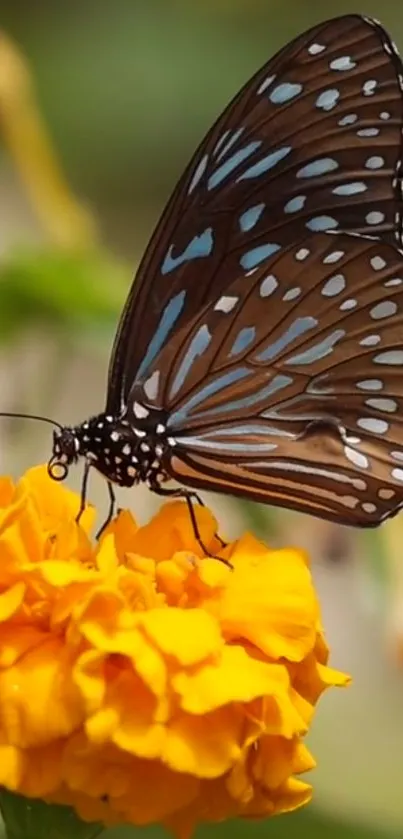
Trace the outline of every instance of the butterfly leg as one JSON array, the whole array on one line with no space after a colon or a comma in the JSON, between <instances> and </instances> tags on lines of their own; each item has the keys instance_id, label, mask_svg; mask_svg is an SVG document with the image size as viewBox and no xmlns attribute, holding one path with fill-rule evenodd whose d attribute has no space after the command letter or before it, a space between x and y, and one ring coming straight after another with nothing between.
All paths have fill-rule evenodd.
<instances>
[{"instance_id":1,"label":"butterfly leg","mask_svg":"<svg viewBox=\"0 0 403 839\"><path fill-rule=\"evenodd\" d=\"M96 535L97 541L99 539L106 528L115 516L116 508L116 498L114 490L113 485L111 481L107 481L107 485L109 497L109 509L108 514L105 520Z\"/></svg>"},{"instance_id":2,"label":"butterfly leg","mask_svg":"<svg viewBox=\"0 0 403 839\"><path fill-rule=\"evenodd\" d=\"M200 506L204 507L206 506L204 502L200 496L195 491L191 491L181 490L181 497L186 497L186 500L189 507L189 499L194 499ZM215 537L220 543L223 548L227 546L227 544L220 536L216 531ZM186 496L185 495L186 492Z\"/></svg>"},{"instance_id":3,"label":"butterfly leg","mask_svg":"<svg viewBox=\"0 0 403 839\"><path fill-rule=\"evenodd\" d=\"M180 498L186 501L195 537L203 551L208 556L217 559L227 565L231 565L228 561L220 557L211 554L203 542L201 538L193 506L192 500L194 500L202 506L205 506L198 495L198 494L193 491L182 488L178 489L170 489L163 487L156 482L150 488L157 494L161 496L176 498ZM225 547L225 543L217 536L222 546Z\"/></svg>"},{"instance_id":4,"label":"butterfly leg","mask_svg":"<svg viewBox=\"0 0 403 839\"><path fill-rule=\"evenodd\" d=\"M179 497L184 497L188 506L190 511L189 503L190 503L193 498L199 506L206 507L205 503L198 493L193 490L189 491L183 490L178 490ZM215 537L220 543L223 548L227 546L227 543L220 537L218 533L215 533ZM193 507L192 510L193 513ZM192 521L193 524L193 518Z\"/></svg>"},{"instance_id":5,"label":"butterfly leg","mask_svg":"<svg viewBox=\"0 0 403 839\"><path fill-rule=\"evenodd\" d=\"M86 505L89 474L91 466L90 462L87 459L85 462L82 482L81 489L81 494L80 505L78 513L76 517L76 523L79 524L82 516L84 512Z\"/></svg>"}]
</instances>

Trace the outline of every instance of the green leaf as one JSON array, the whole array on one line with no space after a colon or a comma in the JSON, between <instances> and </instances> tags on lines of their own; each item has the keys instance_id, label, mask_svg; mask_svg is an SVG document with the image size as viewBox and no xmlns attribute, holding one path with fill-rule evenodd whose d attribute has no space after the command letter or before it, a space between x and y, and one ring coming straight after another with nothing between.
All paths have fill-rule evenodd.
<instances>
[{"instance_id":1,"label":"green leaf","mask_svg":"<svg viewBox=\"0 0 403 839\"><path fill-rule=\"evenodd\" d=\"M0 266L0 341L7 343L28 329L39 327L60 333L82 332L92 328L98 331L112 328L126 296L130 275L127 269L104 252L75 253L59 251L25 251L13 252Z\"/></svg>"},{"instance_id":2,"label":"green leaf","mask_svg":"<svg viewBox=\"0 0 403 839\"><path fill-rule=\"evenodd\" d=\"M81 821L72 808L58 805L51 805L36 799L29 799L3 789L0 793L0 808L5 826L7 839L73 839L93 839L103 831L103 826L98 823L88 823Z\"/></svg>"}]
</instances>

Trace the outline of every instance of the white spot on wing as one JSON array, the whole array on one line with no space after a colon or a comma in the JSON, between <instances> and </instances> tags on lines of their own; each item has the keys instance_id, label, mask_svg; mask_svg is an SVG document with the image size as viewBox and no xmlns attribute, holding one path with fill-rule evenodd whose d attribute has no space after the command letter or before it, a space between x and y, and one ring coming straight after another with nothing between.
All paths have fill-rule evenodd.
<instances>
[{"instance_id":1,"label":"white spot on wing","mask_svg":"<svg viewBox=\"0 0 403 839\"><path fill-rule=\"evenodd\" d=\"M301 288L299 287L295 287L290 289L285 293L283 297L283 301L287 302L296 299L301 293Z\"/></svg>"},{"instance_id":2,"label":"white spot on wing","mask_svg":"<svg viewBox=\"0 0 403 839\"><path fill-rule=\"evenodd\" d=\"M383 284L385 288L392 287L400 286L403 282L401 278L396 277L384 282Z\"/></svg>"},{"instance_id":3,"label":"white spot on wing","mask_svg":"<svg viewBox=\"0 0 403 839\"><path fill-rule=\"evenodd\" d=\"M367 336L360 340L359 344L361 345L359 346L376 346L381 340L381 336L376 334L372 334L372 335Z\"/></svg>"},{"instance_id":4,"label":"white spot on wing","mask_svg":"<svg viewBox=\"0 0 403 839\"><path fill-rule=\"evenodd\" d=\"M356 466L360 468L367 469L369 466L369 462L367 457L361 453L352 448L346 445L344 448L345 457Z\"/></svg>"},{"instance_id":5,"label":"white spot on wing","mask_svg":"<svg viewBox=\"0 0 403 839\"><path fill-rule=\"evenodd\" d=\"M265 91L272 83L275 80L276 76L275 74L269 76L265 79L264 79L257 90L257 94L259 95Z\"/></svg>"},{"instance_id":6,"label":"white spot on wing","mask_svg":"<svg viewBox=\"0 0 403 839\"><path fill-rule=\"evenodd\" d=\"M260 286L260 296L264 298L270 296L274 292L278 285L278 282L275 276L272 274L265 278L262 282Z\"/></svg>"},{"instance_id":7,"label":"white spot on wing","mask_svg":"<svg viewBox=\"0 0 403 839\"><path fill-rule=\"evenodd\" d=\"M395 413L398 409L398 404L395 399L387 398L370 398L365 400L365 404L369 407L377 410L389 413Z\"/></svg>"},{"instance_id":8,"label":"white spot on wing","mask_svg":"<svg viewBox=\"0 0 403 839\"><path fill-rule=\"evenodd\" d=\"M331 264L338 261L345 255L345 251L333 251L324 258L323 261L324 264Z\"/></svg>"},{"instance_id":9,"label":"white spot on wing","mask_svg":"<svg viewBox=\"0 0 403 839\"><path fill-rule=\"evenodd\" d=\"M223 295L217 302L214 307L214 311L221 311L225 313L231 312L237 302L238 302L239 298L235 296L229 296Z\"/></svg>"},{"instance_id":10,"label":"white spot on wing","mask_svg":"<svg viewBox=\"0 0 403 839\"><path fill-rule=\"evenodd\" d=\"M370 315L372 319L376 320L384 318L393 316L397 311L397 304L393 301L386 300L379 303L370 310Z\"/></svg>"},{"instance_id":11,"label":"white spot on wing","mask_svg":"<svg viewBox=\"0 0 403 839\"><path fill-rule=\"evenodd\" d=\"M315 42L308 47L308 53L311 55L315 55L319 54L325 50L326 49L325 45L320 44L316 42Z\"/></svg>"},{"instance_id":12,"label":"white spot on wing","mask_svg":"<svg viewBox=\"0 0 403 839\"><path fill-rule=\"evenodd\" d=\"M358 115L354 113L350 114L348 114L343 117L338 121L338 125L343 127L349 125L353 124L357 121L358 117Z\"/></svg>"},{"instance_id":13,"label":"white spot on wing","mask_svg":"<svg viewBox=\"0 0 403 839\"><path fill-rule=\"evenodd\" d=\"M160 370L155 370L149 378L144 382L143 387L145 393L147 397L151 400L156 399L158 392L160 374Z\"/></svg>"},{"instance_id":14,"label":"white spot on wing","mask_svg":"<svg viewBox=\"0 0 403 839\"><path fill-rule=\"evenodd\" d=\"M339 306L340 311L347 311L351 310L357 306L358 305L358 301L354 298L350 298L346 300Z\"/></svg>"},{"instance_id":15,"label":"white spot on wing","mask_svg":"<svg viewBox=\"0 0 403 839\"><path fill-rule=\"evenodd\" d=\"M331 61L329 65L330 69L338 71L346 71L352 69L356 66L356 62L352 60L351 56L345 55L337 58Z\"/></svg>"},{"instance_id":16,"label":"white spot on wing","mask_svg":"<svg viewBox=\"0 0 403 839\"><path fill-rule=\"evenodd\" d=\"M208 156L206 153L201 159L196 167L191 180L188 190L188 194L191 194L195 188L199 183L203 175L206 170L208 161Z\"/></svg>"},{"instance_id":17,"label":"white spot on wing","mask_svg":"<svg viewBox=\"0 0 403 839\"><path fill-rule=\"evenodd\" d=\"M305 260L308 256L309 256L310 252L307 248L301 248L296 252L295 256L296 260L301 261Z\"/></svg>"},{"instance_id":18,"label":"white spot on wing","mask_svg":"<svg viewBox=\"0 0 403 839\"><path fill-rule=\"evenodd\" d=\"M378 490L378 496L379 498L384 500L388 500L392 499L395 495L395 491L391 489L387 488L382 488Z\"/></svg>"},{"instance_id":19,"label":"white spot on wing","mask_svg":"<svg viewBox=\"0 0 403 839\"><path fill-rule=\"evenodd\" d=\"M332 277L325 282L322 289L321 294L326 297L331 297L335 296L339 294L345 289L346 283L345 278L341 273Z\"/></svg>"},{"instance_id":20,"label":"white spot on wing","mask_svg":"<svg viewBox=\"0 0 403 839\"><path fill-rule=\"evenodd\" d=\"M376 434L385 434L389 428L389 424L384 420L368 417L362 417L357 420L357 425L364 430Z\"/></svg>"},{"instance_id":21,"label":"white spot on wing","mask_svg":"<svg viewBox=\"0 0 403 839\"><path fill-rule=\"evenodd\" d=\"M364 96L370 96L374 94L377 86L377 81L373 79L369 80L368 80L363 84L362 91Z\"/></svg>"},{"instance_id":22,"label":"white spot on wing","mask_svg":"<svg viewBox=\"0 0 403 839\"><path fill-rule=\"evenodd\" d=\"M378 364L391 365L395 366L403 364L403 351L399 350L389 350L374 356L374 362Z\"/></svg>"},{"instance_id":23,"label":"white spot on wing","mask_svg":"<svg viewBox=\"0 0 403 839\"><path fill-rule=\"evenodd\" d=\"M380 132L380 129L375 127L370 127L372 128L359 129L357 132L357 136L366 138L367 137L371 137L378 136Z\"/></svg>"},{"instance_id":24,"label":"white spot on wing","mask_svg":"<svg viewBox=\"0 0 403 839\"><path fill-rule=\"evenodd\" d=\"M369 514L375 513L377 509L376 505L372 502L364 502L363 501L362 506L363 511Z\"/></svg>"},{"instance_id":25,"label":"white spot on wing","mask_svg":"<svg viewBox=\"0 0 403 839\"><path fill-rule=\"evenodd\" d=\"M379 379L368 379L362 380L357 382L357 386L360 390L369 391L380 391L383 389L384 385L383 381Z\"/></svg>"},{"instance_id":26,"label":"white spot on wing","mask_svg":"<svg viewBox=\"0 0 403 839\"><path fill-rule=\"evenodd\" d=\"M381 270L386 267L386 262L383 258L379 256L375 256L370 259L370 264L372 268L376 271Z\"/></svg>"},{"instance_id":27,"label":"white spot on wing","mask_svg":"<svg viewBox=\"0 0 403 839\"><path fill-rule=\"evenodd\" d=\"M149 411L146 407L141 404L137 402L134 402L133 407L133 411L136 417L140 419L145 418L149 416Z\"/></svg>"},{"instance_id":28,"label":"white spot on wing","mask_svg":"<svg viewBox=\"0 0 403 839\"><path fill-rule=\"evenodd\" d=\"M370 225L377 225L383 223L385 219L385 214L379 211L370 211L366 216L366 222Z\"/></svg>"},{"instance_id":29,"label":"white spot on wing","mask_svg":"<svg viewBox=\"0 0 403 839\"><path fill-rule=\"evenodd\" d=\"M368 158L365 163L365 167L369 169L374 170L382 168L385 164L385 162L384 158L378 155L373 155Z\"/></svg>"}]
</instances>

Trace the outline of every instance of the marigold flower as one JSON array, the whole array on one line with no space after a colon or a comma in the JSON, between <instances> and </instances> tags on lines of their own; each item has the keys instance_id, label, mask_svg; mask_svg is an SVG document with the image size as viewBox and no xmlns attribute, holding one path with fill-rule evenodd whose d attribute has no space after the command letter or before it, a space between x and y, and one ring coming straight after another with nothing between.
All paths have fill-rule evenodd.
<instances>
[{"instance_id":1,"label":"marigold flower","mask_svg":"<svg viewBox=\"0 0 403 839\"><path fill-rule=\"evenodd\" d=\"M185 503L167 503L150 523L140 528L128 512L121 513L94 547L89 536L95 513L87 508L79 528L74 521L80 499L73 493L49 479L43 466L27 472L16 486L8 479L0 479L0 785L26 796L73 806L84 820L108 823L130 822L137 825L160 822L180 837L188 837L199 822L219 822L230 817L263 817L297 808L311 798L311 787L297 777L316 764L303 742L319 696L330 685L345 685L349 678L327 667L328 653L306 555L298 549L271 550L248 534L223 550L215 536L216 523L209 510L195 508L200 535L211 553L230 561L232 567L203 554L193 532Z\"/></svg>"}]
</instances>

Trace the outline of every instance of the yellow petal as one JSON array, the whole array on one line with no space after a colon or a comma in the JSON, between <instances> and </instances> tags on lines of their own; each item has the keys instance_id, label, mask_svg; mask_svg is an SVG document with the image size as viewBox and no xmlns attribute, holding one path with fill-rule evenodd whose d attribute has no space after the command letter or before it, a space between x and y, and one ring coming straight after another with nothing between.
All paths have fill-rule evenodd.
<instances>
[{"instance_id":1,"label":"yellow petal","mask_svg":"<svg viewBox=\"0 0 403 839\"><path fill-rule=\"evenodd\" d=\"M164 505L149 524L139 529L134 537L131 550L136 553L146 556L151 556L158 561L170 559L175 552L184 550L194 553L196 557L204 555L199 542L195 536L187 505L179 501ZM211 513L206 507L194 506L200 538L208 550L214 540L217 529L217 524Z\"/></svg>"},{"instance_id":2,"label":"yellow petal","mask_svg":"<svg viewBox=\"0 0 403 839\"><path fill-rule=\"evenodd\" d=\"M166 739L161 756L164 763L175 771L189 773L201 778L214 778L228 771L234 761L238 759L241 753L240 744L244 719L236 707L226 707L199 717L181 715L176 719L172 720L167 731Z\"/></svg>"},{"instance_id":3,"label":"yellow petal","mask_svg":"<svg viewBox=\"0 0 403 839\"><path fill-rule=\"evenodd\" d=\"M70 654L66 654L59 640L55 638L30 651L13 666L0 672L0 709L2 729L6 734L9 743L25 748L41 745L67 735L81 722L83 709L77 689L72 684L70 675L72 663Z\"/></svg>"},{"instance_id":4,"label":"yellow petal","mask_svg":"<svg viewBox=\"0 0 403 839\"><path fill-rule=\"evenodd\" d=\"M177 661L186 666L194 665L221 651L223 643L218 622L210 615L199 609L183 610L173 607L169 609L154 609L142 615L140 625L146 634L164 654L174 657Z\"/></svg>"},{"instance_id":5,"label":"yellow petal","mask_svg":"<svg viewBox=\"0 0 403 839\"><path fill-rule=\"evenodd\" d=\"M13 791L19 791L23 779L25 759L22 751L14 745L0 744L0 786Z\"/></svg>"},{"instance_id":6,"label":"yellow petal","mask_svg":"<svg viewBox=\"0 0 403 839\"><path fill-rule=\"evenodd\" d=\"M240 540L230 558L236 571L230 577L220 599L206 600L206 607L218 616L227 640L243 638L254 644L266 655L274 659L286 658L291 661L300 661L313 647L316 640L316 621L318 614L318 607L309 572L303 553L293 550L273 551L263 550L253 538L249 536Z\"/></svg>"},{"instance_id":7,"label":"yellow petal","mask_svg":"<svg viewBox=\"0 0 403 839\"><path fill-rule=\"evenodd\" d=\"M11 618L21 606L23 602L26 589L24 582L20 582L12 586L6 591L0 594L0 623L3 623Z\"/></svg>"},{"instance_id":8,"label":"yellow petal","mask_svg":"<svg viewBox=\"0 0 403 839\"><path fill-rule=\"evenodd\" d=\"M205 665L196 670L183 671L172 677L172 685L181 698L181 706L184 711L194 714L204 714L232 702L249 702L257 697L282 694L288 696L289 678L286 669L280 665L270 664L250 658L242 647L233 646L224 648L215 663Z\"/></svg>"}]
</instances>

